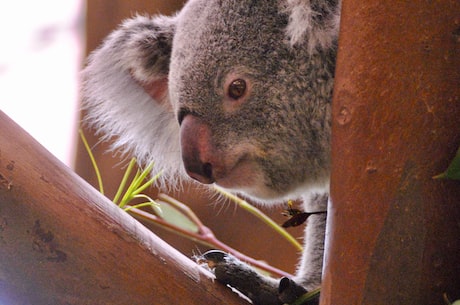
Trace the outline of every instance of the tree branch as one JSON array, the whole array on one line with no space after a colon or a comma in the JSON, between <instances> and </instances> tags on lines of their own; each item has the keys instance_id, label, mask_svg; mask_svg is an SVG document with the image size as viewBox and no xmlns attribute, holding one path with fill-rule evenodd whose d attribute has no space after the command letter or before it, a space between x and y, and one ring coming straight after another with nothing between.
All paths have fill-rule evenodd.
<instances>
[{"instance_id":1,"label":"tree branch","mask_svg":"<svg viewBox=\"0 0 460 305\"><path fill-rule=\"evenodd\" d=\"M0 113L0 301L7 304L124 304L246 304L246 302L228 289L213 282L212 275L178 252L104 197L56 159L4 114Z\"/></svg>"}]
</instances>

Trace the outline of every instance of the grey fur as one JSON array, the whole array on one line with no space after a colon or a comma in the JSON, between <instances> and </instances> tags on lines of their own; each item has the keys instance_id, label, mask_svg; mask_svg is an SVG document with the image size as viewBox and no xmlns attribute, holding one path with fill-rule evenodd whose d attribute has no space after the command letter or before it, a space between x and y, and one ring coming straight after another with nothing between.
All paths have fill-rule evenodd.
<instances>
[{"instance_id":1,"label":"grey fur","mask_svg":"<svg viewBox=\"0 0 460 305\"><path fill-rule=\"evenodd\" d=\"M126 21L104 41L103 45L92 54L83 73L84 106L88 113L87 121L95 126L106 137L116 137L115 147L134 154L144 163L154 160L158 169L165 169L165 173L174 184L187 176L185 170L194 172L187 158L190 150L194 155L197 146L201 151L193 158L210 166L204 182L217 184L266 204L276 203L288 198L303 197L306 212L326 210L330 162L329 157L330 135L330 106L333 84L340 4L337 0L265 0L190 0L175 17L160 16L152 18L141 16ZM320 284L326 215L312 215L308 221L306 232L306 248L295 281L309 290ZM234 101L225 94L228 82L235 79L244 79L249 86L243 99ZM184 130L190 126L199 126L203 132L195 139ZM143 87L148 86L158 88L155 94L147 94ZM181 161L181 144L185 165ZM274 280L267 280L273 286Z\"/></svg>"}]
</instances>

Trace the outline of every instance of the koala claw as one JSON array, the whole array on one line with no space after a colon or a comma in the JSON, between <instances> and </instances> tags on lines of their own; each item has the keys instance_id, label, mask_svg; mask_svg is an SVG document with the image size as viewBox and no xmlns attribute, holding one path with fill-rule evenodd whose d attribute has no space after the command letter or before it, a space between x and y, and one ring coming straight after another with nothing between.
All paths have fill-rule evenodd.
<instances>
[{"instance_id":1,"label":"koala claw","mask_svg":"<svg viewBox=\"0 0 460 305\"><path fill-rule=\"evenodd\" d=\"M256 305L280 305L293 302L302 295L306 293L306 289L296 283L292 280L285 277L280 280L261 275L251 267L230 254L217 250L212 250L203 254L197 258L197 262L203 265L207 265L210 270L214 272L217 281L236 289L249 298ZM315 299L306 304L313 305L318 304L318 299Z\"/></svg>"},{"instance_id":2,"label":"koala claw","mask_svg":"<svg viewBox=\"0 0 460 305\"><path fill-rule=\"evenodd\" d=\"M198 263L205 265L214 273L218 282L234 288L246 296L256 305L280 305L284 304L278 299L278 290L279 282L278 280L263 276L258 273L251 267L241 261L232 255L218 250L211 250L200 256L197 260Z\"/></svg>"}]
</instances>

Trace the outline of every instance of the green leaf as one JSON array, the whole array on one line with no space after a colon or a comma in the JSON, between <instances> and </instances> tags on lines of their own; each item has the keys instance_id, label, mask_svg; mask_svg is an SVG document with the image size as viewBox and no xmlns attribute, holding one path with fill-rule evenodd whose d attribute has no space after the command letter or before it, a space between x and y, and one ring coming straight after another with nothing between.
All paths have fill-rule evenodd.
<instances>
[{"instance_id":1,"label":"green leaf","mask_svg":"<svg viewBox=\"0 0 460 305\"><path fill-rule=\"evenodd\" d=\"M169 203L165 201L159 200L155 201L161 205L162 214L162 218L171 224L182 229L186 230L190 232L195 232L195 233L199 231L199 229L195 223L194 223L186 216Z\"/></svg>"},{"instance_id":2,"label":"green leaf","mask_svg":"<svg viewBox=\"0 0 460 305\"><path fill-rule=\"evenodd\" d=\"M432 178L437 179L447 179L460 180L460 147L457 151L456 155L448 167L446 171Z\"/></svg>"}]
</instances>

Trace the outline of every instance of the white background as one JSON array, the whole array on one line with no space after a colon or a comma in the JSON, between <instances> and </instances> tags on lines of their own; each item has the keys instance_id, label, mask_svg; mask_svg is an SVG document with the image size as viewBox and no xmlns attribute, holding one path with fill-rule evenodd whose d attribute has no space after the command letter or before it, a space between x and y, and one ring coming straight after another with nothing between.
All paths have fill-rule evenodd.
<instances>
[{"instance_id":1,"label":"white background","mask_svg":"<svg viewBox=\"0 0 460 305\"><path fill-rule=\"evenodd\" d=\"M44 146L66 164L71 166L74 160L74 152L77 134L78 104L78 73L81 68L84 47L83 42L85 8L82 0L62 0L16 1L0 1L0 109L25 129Z\"/></svg>"}]
</instances>

